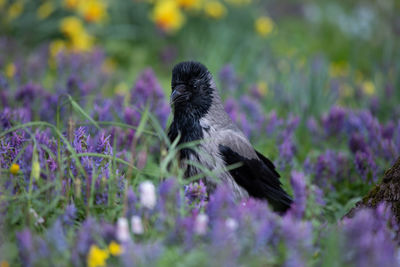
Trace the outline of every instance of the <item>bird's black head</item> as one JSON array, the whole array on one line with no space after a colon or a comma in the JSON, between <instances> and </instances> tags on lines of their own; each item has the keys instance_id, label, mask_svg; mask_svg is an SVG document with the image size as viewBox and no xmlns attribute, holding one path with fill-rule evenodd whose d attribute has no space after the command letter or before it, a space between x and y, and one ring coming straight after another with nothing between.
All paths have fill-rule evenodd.
<instances>
[{"instance_id":1,"label":"bird's black head","mask_svg":"<svg viewBox=\"0 0 400 267\"><path fill-rule=\"evenodd\" d=\"M182 62L173 67L171 85L172 89L171 98L171 105L173 106L175 115L180 112L192 115L199 118L206 114L210 107L212 102L212 94L213 90L212 85L212 77L210 73L203 64L196 62Z\"/></svg>"}]
</instances>

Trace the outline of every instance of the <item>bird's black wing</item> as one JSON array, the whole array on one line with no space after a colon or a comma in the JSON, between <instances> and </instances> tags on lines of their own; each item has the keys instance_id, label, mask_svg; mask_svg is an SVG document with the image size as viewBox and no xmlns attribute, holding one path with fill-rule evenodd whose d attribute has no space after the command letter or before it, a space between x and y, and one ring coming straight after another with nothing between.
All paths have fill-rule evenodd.
<instances>
[{"instance_id":1,"label":"bird's black wing","mask_svg":"<svg viewBox=\"0 0 400 267\"><path fill-rule=\"evenodd\" d=\"M255 151L260 160L262 160L270 169L279 179L280 175L276 170L276 168L272 161L270 160L266 157L256 150Z\"/></svg>"},{"instance_id":2,"label":"bird's black wing","mask_svg":"<svg viewBox=\"0 0 400 267\"><path fill-rule=\"evenodd\" d=\"M230 165L241 162L242 166L231 170L229 172L235 180L235 182L245 189L246 189L250 196L261 199L266 199L273 207L275 211L284 212L289 209L292 202L292 200L288 194L282 189L279 179L279 174L276 172L275 167L271 161L259 153L257 152L258 157L250 158L242 155L235 151L229 146L219 144L219 151L223 158L226 165Z\"/></svg>"}]
</instances>

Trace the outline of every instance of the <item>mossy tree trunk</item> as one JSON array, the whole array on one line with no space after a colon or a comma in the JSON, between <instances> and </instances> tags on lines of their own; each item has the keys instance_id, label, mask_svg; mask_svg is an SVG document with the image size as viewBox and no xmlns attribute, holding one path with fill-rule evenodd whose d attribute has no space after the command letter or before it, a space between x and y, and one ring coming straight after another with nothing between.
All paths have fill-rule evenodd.
<instances>
[{"instance_id":1,"label":"mossy tree trunk","mask_svg":"<svg viewBox=\"0 0 400 267\"><path fill-rule=\"evenodd\" d=\"M384 203L390 205L394 216L395 216L398 223L400 223L400 156L393 166L385 172L382 182L374 187L361 201L357 202L355 206L344 216L349 218L353 217L358 210L364 208L376 208L380 203Z\"/></svg>"}]
</instances>

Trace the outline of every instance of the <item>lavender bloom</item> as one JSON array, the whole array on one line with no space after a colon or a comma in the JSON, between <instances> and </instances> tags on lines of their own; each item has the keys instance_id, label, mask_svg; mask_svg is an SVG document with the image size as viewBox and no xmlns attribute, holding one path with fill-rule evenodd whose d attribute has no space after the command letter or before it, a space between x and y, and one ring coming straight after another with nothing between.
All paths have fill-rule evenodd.
<instances>
[{"instance_id":1,"label":"lavender bloom","mask_svg":"<svg viewBox=\"0 0 400 267\"><path fill-rule=\"evenodd\" d=\"M238 87L239 81L238 77L237 77L235 72L233 66L229 64L227 64L220 70L219 74L219 78L221 83L221 87L223 91L228 91L232 92L236 91Z\"/></svg>"},{"instance_id":2,"label":"lavender bloom","mask_svg":"<svg viewBox=\"0 0 400 267\"><path fill-rule=\"evenodd\" d=\"M387 223L390 216L386 214L391 211L382 212L382 207L378 207L376 211L370 210L362 210L358 211L353 219L345 219L342 226L342 230L345 238L345 243L342 245L344 263L355 265L353 266L396 266L397 258L396 260L395 245L391 233L387 227Z\"/></svg>"},{"instance_id":3,"label":"lavender bloom","mask_svg":"<svg viewBox=\"0 0 400 267\"><path fill-rule=\"evenodd\" d=\"M385 139L387 139L391 140L393 137L395 130L395 123L394 123L391 121L389 121L385 126L381 126L382 137Z\"/></svg>"},{"instance_id":4,"label":"lavender bloom","mask_svg":"<svg viewBox=\"0 0 400 267\"><path fill-rule=\"evenodd\" d=\"M24 230L16 234L16 236L18 244L19 249L20 257L22 261L25 266L33 266L35 257L34 258L33 249L33 240L32 235L29 229L24 229Z\"/></svg>"},{"instance_id":5,"label":"lavender bloom","mask_svg":"<svg viewBox=\"0 0 400 267\"><path fill-rule=\"evenodd\" d=\"M94 103L93 113L92 111L92 117L94 120L101 121L112 121L113 119L113 111L112 113L113 101L109 99L102 100L100 99Z\"/></svg>"},{"instance_id":6,"label":"lavender bloom","mask_svg":"<svg viewBox=\"0 0 400 267\"><path fill-rule=\"evenodd\" d=\"M234 200L232 195L229 189L223 186L218 186L214 193L210 196L210 199L207 208L207 215L208 215L211 222L215 220L220 217L234 217L233 214L233 210L229 209L234 205Z\"/></svg>"},{"instance_id":7,"label":"lavender bloom","mask_svg":"<svg viewBox=\"0 0 400 267\"><path fill-rule=\"evenodd\" d=\"M331 187L335 183L344 179L348 177L349 165L349 160L343 153L339 152L335 152L331 150L326 150L324 153L318 156L313 168L315 173L316 181L317 185L323 187Z\"/></svg>"},{"instance_id":8,"label":"lavender bloom","mask_svg":"<svg viewBox=\"0 0 400 267\"><path fill-rule=\"evenodd\" d=\"M398 152L399 150L400 152L400 119L397 124L397 125L394 136L394 142Z\"/></svg>"},{"instance_id":9,"label":"lavender bloom","mask_svg":"<svg viewBox=\"0 0 400 267\"><path fill-rule=\"evenodd\" d=\"M305 213L307 201L307 190L306 186L305 175L304 174L300 172L292 171L291 176L291 184L293 189L294 195L294 202L290 210L289 214L299 219L303 218Z\"/></svg>"},{"instance_id":10,"label":"lavender bloom","mask_svg":"<svg viewBox=\"0 0 400 267\"><path fill-rule=\"evenodd\" d=\"M273 135L282 124L283 126L284 121L282 119L278 118L276 111L272 111L268 116L267 118L267 122L266 131L269 136Z\"/></svg>"},{"instance_id":11,"label":"lavender bloom","mask_svg":"<svg viewBox=\"0 0 400 267\"><path fill-rule=\"evenodd\" d=\"M285 169L286 167L291 165L296 152L296 148L295 144L293 140L294 136L294 133L299 123L299 118L297 117L292 117L287 120L286 125L286 126L283 131L282 131L278 137L278 142L280 142L279 147L280 156L279 160L278 165L280 169Z\"/></svg>"},{"instance_id":12,"label":"lavender bloom","mask_svg":"<svg viewBox=\"0 0 400 267\"><path fill-rule=\"evenodd\" d=\"M122 255L122 262L123 266L129 267L134 266L142 266L146 265L151 266L156 266L162 256L164 251L166 250L162 242L154 241L155 242L144 243L144 244L129 242L124 247L127 252Z\"/></svg>"},{"instance_id":13,"label":"lavender bloom","mask_svg":"<svg viewBox=\"0 0 400 267\"><path fill-rule=\"evenodd\" d=\"M127 218L129 218L137 214L138 213L137 208L138 199L133 190L130 186L127 191L127 197L126 195L127 200L126 215Z\"/></svg>"},{"instance_id":14,"label":"lavender bloom","mask_svg":"<svg viewBox=\"0 0 400 267\"><path fill-rule=\"evenodd\" d=\"M349 147L352 153L356 154L358 151L365 152L368 150L367 144L366 144L365 140L361 134L357 133L353 133L349 141Z\"/></svg>"},{"instance_id":15,"label":"lavender bloom","mask_svg":"<svg viewBox=\"0 0 400 267\"><path fill-rule=\"evenodd\" d=\"M262 108L258 101L254 99L247 96L243 96L240 100L240 105L241 103L242 108L248 115L252 120L252 128L253 130L261 128L265 120L265 116Z\"/></svg>"},{"instance_id":16,"label":"lavender bloom","mask_svg":"<svg viewBox=\"0 0 400 267\"><path fill-rule=\"evenodd\" d=\"M43 89L39 86L32 83L28 83L20 88L16 93L15 98L17 101L21 101L26 106L30 106L30 105L34 99L41 97Z\"/></svg>"},{"instance_id":17,"label":"lavender bloom","mask_svg":"<svg viewBox=\"0 0 400 267\"><path fill-rule=\"evenodd\" d=\"M239 114L238 106L236 102L233 98L227 98L225 102L225 110L234 122L238 120L238 112Z\"/></svg>"},{"instance_id":18,"label":"lavender bloom","mask_svg":"<svg viewBox=\"0 0 400 267\"><path fill-rule=\"evenodd\" d=\"M291 165L293 159L296 151L296 148L293 141L290 137L288 137L284 139L284 140L279 146L279 153L280 157L278 163L278 165L280 169L284 169Z\"/></svg>"},{"instance_id":19,"label":"lavender bloom","mask_svg":"<svg viewBox=\"0 0 400 267\"><path fill-rule=\"evenodd\" d=\"M73 225L74 221L75 221L76 217L77 210L74 204L73 203L66 206L64 214L62 216L62 220L65 225Z\"/></svg>"},{"instance_id":20,"label":"lavender bloom","mask_svg":"<svg viewBox=\"0 0 400 267\"><path fill-rule=\"evenodd\" d=\"M80 79L80 78L74 75L71 75L68 79L66 83L66 92L72 96L76 98L79 98L82 94L85 95L86 95L86 93L83 89L83 83Z\"/></svg>"},{"instance_id":21,"label":"lavender bloom","mask_svg":"<svg viewBox=\"0 0 400 267\"><path fill-rule=\"evenodd\" d=\"M320 136L320 130L317 121L316 122L315 118L312 117L308 119L306 123L309 131L312 136L316 137Z\"/></svg>"},{"instance_id":22,"label":"lavender bloom","mask_svg":"<svg viewBox=\"0 0 400 267\"><path fill-rule=\"evenodd\" d=\"M143 110L148 102L150 109L157 117L160 121L161 125L165 127L169 112L169 105L167 101L163 91L155 76L153 70L149 68L143 71L139 76L136 83L131 91L131 104L135 105L139 110Z\"/></svg>"},{"instance_id":23,"label":"lavender bloom","mask_svg":"<svg viewBox=\"0 0 400 267\"><path fill-rule=\"evenodd\" d=\"M61 220L59 218L47 232L46 235L46 239L51 245L51 247L55 249L58 253L62 253L69 248L68 247L67 240L64 231Z\"/></svg>"},{"instance_id":24,"label":"lavender bloom","mask_svg":"<svg viewBox=\"0 0 400 267\"><path fill-rule=\"evenodd\" d=\"M124 110L124 119L127 124L134 125L138 125L140 121L140 116L141 118L140 112L136 111L138 110L130 107L126 107Z\"/></svg>"},{"instance_id":25,"label":"lavender bloom","mask_svg":"<svg viewBox=\"0 0 400 267\"><path fill-rule=\"evenodd\" d=\"M377 178L377 171L375 162L372 155L368 152L362 152L360 151L356 153L355 158L355 162L356 168L359 173L365 181L372 182L376 182Z\"/></svg>"},{"instance_id":26,"label":"lavender bloom","mask_svg":"<svg viewBox=\"0 0 400 267\"><path fill-rule=\"evenodd\" d=\"M290 216L284 216L282 222L281 228L282 234L284 238L287 251L287 256L285 261L284 266L292 267L299 266L308 266L307 261L313 253L312 236L312 228L311 223L299 221Z\"/></svg>"},{"instance_id":27,"label":"lavender bloom","mask_svg":"<svg viewBox=\"0 0 400 267\"><path fill-rule=\"evenodd\" d=\"M332 107L328 114L323 117L322 120L323 125L325 130L328 135L336 135L340 133L343 129L346 116L346 110L341 107L336 106Z\"/></svg>"},{"instance_id":28,"label":"lavender bloom","mask_svg":"<svg viewBox=\"0 0 400 267\"><path fill-rule=\"evenodd\" d=\"M202 181L200 180L198 183L196 182L185 186L185 195L189 205L194 205L197 211L198 210L199 210L205 206L207 199L207 191L206 187Z\"/></svg>"}]
</instances>

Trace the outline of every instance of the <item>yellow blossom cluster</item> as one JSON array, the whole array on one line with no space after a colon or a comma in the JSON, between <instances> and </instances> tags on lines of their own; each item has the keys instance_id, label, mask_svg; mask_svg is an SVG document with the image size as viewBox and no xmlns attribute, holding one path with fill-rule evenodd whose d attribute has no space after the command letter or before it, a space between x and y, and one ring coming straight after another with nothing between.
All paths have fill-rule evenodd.
<instances>
[{"instance_id":1,"label":"yellow blossom cluster","mask_svg":"<svg viewBox=\"0 0 400 267\"><path fill-rule=\"evenodd\" d=\"M107 8L106 3L102 0L63 0L63 4L65 8L76 12L83 18L88 22L92 22L96 23L104 21L105 18L106 20L107 14Z\"/></svg>"},{"instance_id":2,"label":"yellow blossom cluster","mask_svg":"<svg viewBox=\"0 0 400 267\"><path fill-rule=\"evenodd\" d=\"M175 32L183 26L185 21L185 15L190 12L196 12L199 14L203 13L208 17L214 19L220 19L227 14L227 4L236 5L250 4L252 0L225 0L224 2L219 0L151 0L153 1L148 0L153 6L151 14L151 18L157 26L165 32L170 33Z\"/></svg>"},{"instance_id":3,"label":"yellow blossom cluster","mask_svg":"<svg viewBox=\"0 0 400 267\"><path fill-rule=\"evenodd\" d=\"M261 36L263 37L267 37L272 32L274 28L274 24L272 20L268 17L266 16L262 16L258 18L257 18L254 25L255 27L256 32Z\"/></svg>"},{"instance_id":4,"label":"yellow blossom cluster","mask_svg":"<svg viewBox=\"0 0 400 267\"><path fill-rule=\"evenodd\" d=\"M107 17L107 7L104 0L63 0L63 7L75 13L74 15L63 18L60 23L60 30L66 38L66 40L56 39L50 45L50 52L52 56L54 56L61 51L66 49L79 52L89 51L93 46L94 42L94 38L85 28L85 23L102 23ZM52 6L45 3L38 9L37 13L40 18L45 18L48 14L52 12Z\"/></svg>"},{"instance_id":5,"label":"yellow blossom cluster","mask_svg":"<svg viewBox=\"0 0 400 267\"><path fill-rule=\"evenodd\" d=\"M106 266L106 262L110 255L114 256L118 256L122 254L123 250L120 244L119 244L114 241L112 241L105 250L100 248L96 245L92 245L87 256L87 266L92 267L97 267Z\"/></svg>"},{"instance_id":6,"label":"yellow blossom cluster","mask_svg":"<svg viewBox=\"0 0 400 267\"><path fill-rule=\"evenodd\" d=\"M68 43L65 44L67 47L75 51L88 51L92 47L94 39L84 28L83 23L81 19L75 16L71 16L62 19L60 25L60 29L63 34L68 38Z\"/></svg>"},{"instance_id":7,"label":"yellow blossom cluster","mask_svg":"<svg viewBox=\"0 0 400 267\"><path fill-rule=\"evenodd\" d=\"M194 11L198 14L204 13L203 14L212 19L220 19L228 13L227 5L240 6L251 4L253 0L173 0L146 0L153 5L152 6L151 18L157 26L159 28L168 33L173 33L179 30L185 24L185 18L188 13L193 14ZM268 16L262 16L255 20L254 26L256 33L263 37L268 36L274 29L274 23Z\"/></svg>"}]
</instances>

